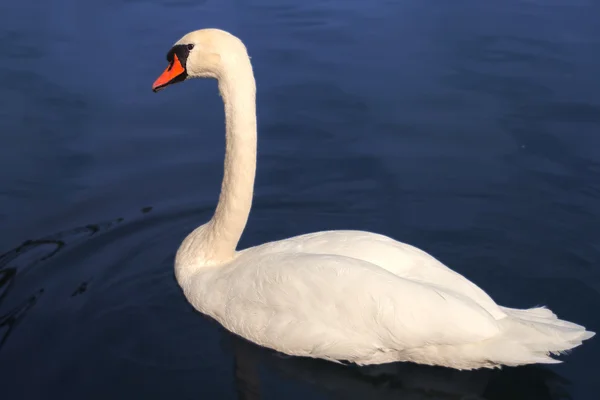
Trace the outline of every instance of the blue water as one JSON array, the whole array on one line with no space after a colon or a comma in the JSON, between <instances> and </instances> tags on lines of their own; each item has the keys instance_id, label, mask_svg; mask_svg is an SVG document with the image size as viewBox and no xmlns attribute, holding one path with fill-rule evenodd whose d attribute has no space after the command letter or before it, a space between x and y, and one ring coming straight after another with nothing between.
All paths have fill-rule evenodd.
<instances>
[{"instance_id":1,"label":"blue water","mask_svg":"<svg viewBox=\"0 0 600 400\"><path fill-rule=\"evenodd\" d=\"M362 0L197 0L23 1L0 4L0 255L0 354L0 396L4 399L231 399L316 399L463 398L468 395L486 399L598 399L600 343L596 337L563 358L564 364L467 373L403 364L374 368L347 367L325 362L284 357L237 339L190 307L173 278L173 255L184 236L209 218L217 201L223 156L223 111L215 82L187 82L153 95L150 85L166 66L165 55L172 43L188 31L211 26L227 30L244 39L252 58L258 84L259 154L255 204L240 247L323 229L358 229L375 231L421 247L476 282L502 304L519 308L545 304L562 317L600 332L600 4L594 0Z\"/></svg>"}]
</instances>

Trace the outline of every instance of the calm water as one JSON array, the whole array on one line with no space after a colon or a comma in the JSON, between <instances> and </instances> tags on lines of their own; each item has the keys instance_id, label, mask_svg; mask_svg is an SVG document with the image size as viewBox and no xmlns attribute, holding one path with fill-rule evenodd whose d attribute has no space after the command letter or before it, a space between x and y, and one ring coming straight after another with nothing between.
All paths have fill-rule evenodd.
<instances>
[{"instance_id":1,"label":"calm water","mask_svg":"<svg viewBox=\"0 0 600 400\"><path fill-rule=\"evenodd\" d=\"M424 248L480 285L502 304L518 308L546 304L564 318L600 331L600 2L592 0L452 0L246 0L120 0L92 2L24 0L0 4L0 161L0 341L0 396L4 399L160 399L274 399L377 398L598 399L600 342L596 337L551 368L534 367L466 373L403 364L364 369L280 356L235 338L189 307L173 277L171 261L184 235L210 217L217 199L223 156L223 111L215 82L193 81L153 95L150 85L166 65L165 56L172 43L187 31L216 26L242 37L250 50L258 82L259 158L255 205L240 247L323 229L359 229L376 231Z\"/></svg>"}]
</instances>

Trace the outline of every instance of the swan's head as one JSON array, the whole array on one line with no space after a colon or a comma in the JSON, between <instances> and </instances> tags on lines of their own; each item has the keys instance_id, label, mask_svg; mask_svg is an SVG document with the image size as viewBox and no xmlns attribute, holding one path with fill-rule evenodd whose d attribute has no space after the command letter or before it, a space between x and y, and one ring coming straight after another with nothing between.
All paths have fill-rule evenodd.
<instances>
[{"instance_id":1,"label":"swan's head","mask_svg":"<svg viewBox=\"0 0 600 400\"><path fill-rule=\"evenodd\" d=\"M171 84L183 81L190 78L220 78L227 66L233 66L237 62L244 62L248 57L244 44L236 37L224 31L216 29L202 29L187 34L175 43L167 54L168 67L153 84L152 88L155 93Z\"/></svg>"}]
</instances>

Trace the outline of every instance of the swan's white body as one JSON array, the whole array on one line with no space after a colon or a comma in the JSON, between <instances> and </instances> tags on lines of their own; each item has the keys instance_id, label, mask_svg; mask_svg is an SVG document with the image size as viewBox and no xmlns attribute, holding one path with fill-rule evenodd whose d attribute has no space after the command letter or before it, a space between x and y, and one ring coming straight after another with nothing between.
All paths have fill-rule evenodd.
<instances>
[{"instance_id":1,"label":"swan's white body","mask_svg":"<svg viewBox=\"0 0 600 400\"><path fill-rule=\"evenodd\" d=\"M464 369L536 363L558 363L550 355L571 349L594 335L583 327L557 318L549 309L516 310L499 306L480 288L423 251L381 235L357 231L331 231L308 234L239 251L235 250L246 223L251 206L256 162L256 140L255 86L252 68L244 46L239 39L223 31L208 29L190 33L177 42L178 46L193 44L194 48L186 55L185 71L189 77L212 77L218 79L226 114L226 143L225 170L219 203L212 219L192 232L184 241L178 251L175 263L176 277L190 303L198 310L214 318L227 329L251 341L287 354L366 364L406 361Z\"/></svg>"}]
</instances>

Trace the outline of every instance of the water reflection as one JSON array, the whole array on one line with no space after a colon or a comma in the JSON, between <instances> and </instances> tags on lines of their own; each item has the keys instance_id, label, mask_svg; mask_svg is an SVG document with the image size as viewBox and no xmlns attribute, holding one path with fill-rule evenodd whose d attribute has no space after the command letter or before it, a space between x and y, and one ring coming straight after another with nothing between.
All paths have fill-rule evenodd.
<instances>
[{"instance_id":1,"label":"water reflection","mask_svg":"<svg viewBox=\"0 0 600 400\"><path fill-rule=\"evenodd\" d=\"M257 346L238 337L227 335L233 345L235 357L235 378L240 400L268 398L267 393L261 393L261 377L260 368L264 365L270 372L308 384L331 398L356 399L460 399L547 400L570 399L568 389L570 382L546 368L535 366L497 370L459 371L450 369L424 366L408 363L399 363L367 367L346 366L324 361L301 358L288 357Z\"/></svg>"}]
</instances>

